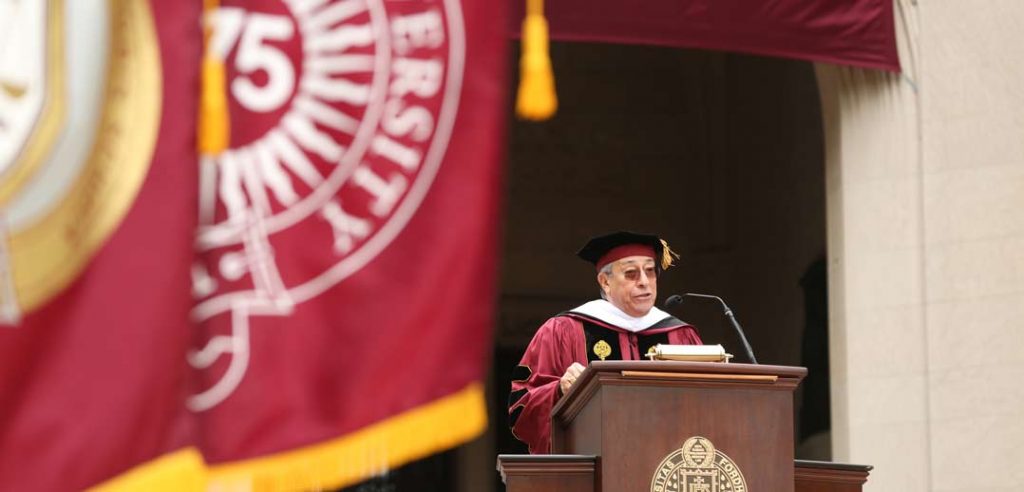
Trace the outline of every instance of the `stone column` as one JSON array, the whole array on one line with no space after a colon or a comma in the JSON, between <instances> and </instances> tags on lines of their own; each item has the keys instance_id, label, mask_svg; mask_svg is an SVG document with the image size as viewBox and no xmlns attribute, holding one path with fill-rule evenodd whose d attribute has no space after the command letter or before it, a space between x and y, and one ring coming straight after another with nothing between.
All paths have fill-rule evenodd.
<instances>
[{"instance_id":1,"label":"stone column","mask_svg":"<svg viewBox=\"0 0 1024 492\"><path fill-rule=\"evenodd\" d=\"M827 65L817 65L826 140L827 237L828 243L833 460L875 465L867 490L926 491L929 486L928 370L925 310L925 263L920 101L915 62L912 55L913 33L900 28L903 75Z\"/></svg>"},{"instance_id":2,"label":"stone column","mask_svg":"<svg viewBox=\"0 0 1024 492\"><path fill-rule=\"evenodd\" d=\"M867 490L1006 491L1024 489L1024 313L1024 70L1024 40L1017 27L1024 14L1024 4L1010 0L980 3L943 0L921 3L897 0L897 23L904 74L898 75L821 65L817 67L826 131L834 460L875 464Z\"/></svg>"},{"instance_id":3,"label":"stone column","mask_svg":"<svg viewBox=\"0 0 1024 492\"><path fill-rule=\"evenodd\" d=\"M1001 491L1024 490L1024 246L1024 38L1019 27L1024 17L1024 3L1018 1L964 2L945 0L922 3L919 9L922 41L921 112L922 130L925 278L932 491L972 490Z\"/></svg>"}]
</instances>

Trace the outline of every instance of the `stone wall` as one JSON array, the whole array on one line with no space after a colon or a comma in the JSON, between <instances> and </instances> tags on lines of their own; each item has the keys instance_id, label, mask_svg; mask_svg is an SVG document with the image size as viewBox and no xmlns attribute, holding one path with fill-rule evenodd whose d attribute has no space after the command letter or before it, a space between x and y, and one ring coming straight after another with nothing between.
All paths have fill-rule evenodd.
<instances>
[{"instance_id":1,"label":"stone wall","mask_svg":"<svg viewBox=\"0 0 1024 492\"><path fill-rule=\"evenodd\" d=\"M889 491L1018 490L1024 487L1024 400L1024 344L1021 321L1024 317L1024 122L1024 72L1017 61L1024 50L1018 25L1024 14L1024 4L1015 1L975 2L898 0L897 23L904 74L892 75L826 66L818 66L827 138L828 228L832 330L833 427L836 458L876 465L867 490Z\"/></svg>"}]
</instances>

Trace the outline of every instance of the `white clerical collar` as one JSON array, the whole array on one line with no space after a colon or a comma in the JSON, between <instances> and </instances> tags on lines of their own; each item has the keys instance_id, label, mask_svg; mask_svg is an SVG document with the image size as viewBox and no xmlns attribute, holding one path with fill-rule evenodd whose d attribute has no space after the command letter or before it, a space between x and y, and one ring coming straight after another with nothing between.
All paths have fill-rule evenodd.
<instances>
[{"instance_id":1,"label":"white clerical collar","mask_svg":"<svg viewBox=\"0 0 1024 492\"><path fill-rule=\"evenodd\" d=\"M603 299L588 302L569 311L592 317L614 326L633 332L639 332L670 316L669 314L655 307L642 317L633 317L618 308L608 301Z\"/></svg>"}]
</instances>

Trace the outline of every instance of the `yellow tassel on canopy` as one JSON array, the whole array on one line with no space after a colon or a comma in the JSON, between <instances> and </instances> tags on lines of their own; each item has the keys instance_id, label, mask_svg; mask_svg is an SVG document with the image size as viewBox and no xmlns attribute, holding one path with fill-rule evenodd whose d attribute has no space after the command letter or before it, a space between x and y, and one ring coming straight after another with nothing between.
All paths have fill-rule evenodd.
<instances>
[{"instance_id":1,"label":"yellow tassel on canopy","mask_svg":"<svg viewBox=\"0 0 1024 492\"><path fill-rule=\"evenodd\" d=\"M667 242L664 239L660 240L662 247L662 253L660 261L660 265L663 271L674 264L674 260L679 258L678 254L671 250Z\"/></svg>"},{"instance_id":2,"label":"yellow tassel on canopy","mask_svg":"<svg viewBox=\"0 0 1024 492\"><path fill-rule=\"evenodd\" d=\"M553 116L557 108L557 99L551 62L549 54L548 25L543 13L543 0L527 0L527 9L522 28L522 45L520 65L520 84L518 89L516 109L517 115L523 119L537 121L545 120Z\"/></svg>"},{"instance_id":3,"label":"yellow tassel on canopy","mask_svg":"<svg viewBox=\"0 0 1024 492\"><path fill-rule=\"evenodd\" d=\"M218 0L204 0L204 15L203 56L201 72L199 111L197 126L197 148L200 153L208 155L216 155L227 149L230 141L230 129L227 99L226 69L223 62L212 50L210 40L212 29L209 25L212 13L218 8Z\"/></svg>"}]
</instances>

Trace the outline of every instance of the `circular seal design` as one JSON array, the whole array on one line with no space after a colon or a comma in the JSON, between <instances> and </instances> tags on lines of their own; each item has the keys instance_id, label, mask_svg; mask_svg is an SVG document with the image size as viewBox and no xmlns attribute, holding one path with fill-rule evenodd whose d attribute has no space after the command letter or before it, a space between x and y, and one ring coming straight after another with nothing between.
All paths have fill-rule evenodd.
<instances>
[{"instance_id":1,"label":"circular seal design","mask_svg":"<svg viewBox=\"0 0 1024 492\"><path fill-rule=\"evenodd\" d=\"M670 454L658 465L651 482L650 492L744 492L748 489L744 477L738 466L724 453L715 449L714 444L707 438L700 436L693 436L685 441L681 448Z\"/></svg>"},{"instance_id":2,"label":"circular seal design","mask_svg":"<svg viewBox=\"0 0 1024 492\"><path fill-rule=\"evenodd\" d=\"M75 279L121 221L137 195L149 167L160 118L161 69L154 25L148 3L128 0L85 0L73 2L49 0L28 2L3 2L0 6L0 216L0 322L15 325L23 314L49 301Z\"/></svg>"},{"instance_id":3,"label":"circular seal design","mask_svg":"<svg viewBox=\"0 0 1024 492\"><path fill-rule=\"evenodd\" d=\"M430 2L387 0L267 0L256 2L226 0L207 20L212 23L211 50L226 65L232 134L230 148L219 155L202 157L200 173L200 226L196 243L202 259L193 266L194 320L222 319L231 333L215 335L189 357L193 366L204 370L225 354L232 358L228 368L213 385L189 401L193 409L204 410L227 398L243 376L248 362L248 316L288 316L296 305L316 297L363 268L391 243L418 209L440 167L450 137L461 90L466 42L458 0Z\"/></svg>"},{"instance_id":4,"label":"circular seal design","mask_svg":"<svg viewBox=\"0 0 1024 492\"><path fill-rule=\"evenodd\" d=\"M607 342L603 340L599 340L593 347L594 354L598 356L601 360L605 360L612 352L611 347Z\"/></svg>"}]
</instances>

